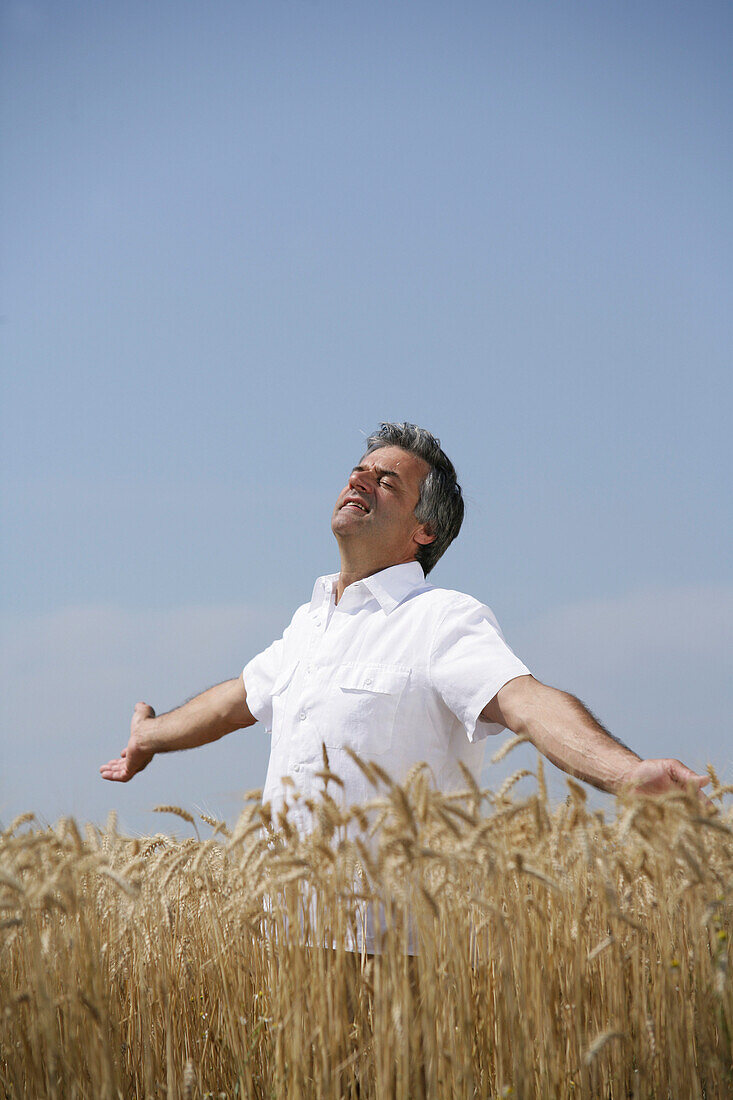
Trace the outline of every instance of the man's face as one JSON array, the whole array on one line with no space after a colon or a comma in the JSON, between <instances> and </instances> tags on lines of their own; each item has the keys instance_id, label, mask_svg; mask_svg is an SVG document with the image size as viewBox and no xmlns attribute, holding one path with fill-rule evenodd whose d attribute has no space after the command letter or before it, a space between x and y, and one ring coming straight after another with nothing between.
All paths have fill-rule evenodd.
<instances>
[{"instance_id":1,"label":"man's face","mask_svg":"<svg viewBox=\"0 0 733 1100\"><path fill-rule=\"evenodd\" d=\"M420 487L429 470L428 464L418 457L395 446L385 446L365 455L351 473L347 484L338 497L332 517L332 529L340 544L350 555L356 552L362 557L373 557L378 569L413 560L420 545L432 542L434 538L416 518L414 512L419 500Z\"/></svg>"}]
</instances>

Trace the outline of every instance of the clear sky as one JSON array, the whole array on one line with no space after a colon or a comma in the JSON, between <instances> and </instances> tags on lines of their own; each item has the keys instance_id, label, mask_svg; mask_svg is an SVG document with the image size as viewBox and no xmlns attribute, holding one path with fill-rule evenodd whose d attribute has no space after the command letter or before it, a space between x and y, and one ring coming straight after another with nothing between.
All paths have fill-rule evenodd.
<instances>
[{"instance_id":1,"label":"clear sky","mask_svg":"<svg viewBox=\"0 0 733 1100\"><path fill-rule=\"evenodd\" d=\"M579 694L615 732L644 755L673 755L731 778L731 462L733 10L728 3L375 0L166 0L117 4L7 0L2 6L2 424L2 692L0 823L25 810L103 820L112 807L130 829L158 830L152 805L177 802L234 818L242 791L262 784L269 745L259 726L194 753L163 757L125 788L102 782L97 767L125 746L132 704L142 698L161 710L230 675L280 632L319 574L338 567L329 521L332 504L367 435L382 419L413 420L437 433L456 465L469 503L465 530L432 575L436 584L468 591L493 606L511 645L540 678Z\"/></svg>"}]
</instances>

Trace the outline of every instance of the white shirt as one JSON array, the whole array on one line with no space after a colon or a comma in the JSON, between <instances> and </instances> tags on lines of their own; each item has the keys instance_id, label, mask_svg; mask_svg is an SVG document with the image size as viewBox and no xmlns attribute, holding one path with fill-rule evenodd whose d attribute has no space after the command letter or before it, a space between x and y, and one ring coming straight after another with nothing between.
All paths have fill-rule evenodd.
<instances>
[{"instance_id":1,"label":"white shirt","mask_svg":"<svg viewBox=\"0 0 733 1100\"><path fill-rule=\"evenodd\" d=\"M427 761L438 789L447 790L465 788L460 761L479 779L484 753L483 738L504 728L478 720L484 707L508 681L529 671L507 646L492 611L468 595L431 586L417 561L394 566L347 586L338 605L335 601L337 574L317 579L310 602L299 607L282 637L248 663L243 672L248 708L273 736L263 799L278 807L286 794L281 778L289 775L304 797L317 794L324 785L314 774L323 768L322 742L327 746L331 769L345 782L342 795L346 803L363 802L374 793L361 771L344 750L347 746L366 759L374 759L399 783L415 763ZM297 823L302 800L291 808Z\"/></svg>"}]
</instances>

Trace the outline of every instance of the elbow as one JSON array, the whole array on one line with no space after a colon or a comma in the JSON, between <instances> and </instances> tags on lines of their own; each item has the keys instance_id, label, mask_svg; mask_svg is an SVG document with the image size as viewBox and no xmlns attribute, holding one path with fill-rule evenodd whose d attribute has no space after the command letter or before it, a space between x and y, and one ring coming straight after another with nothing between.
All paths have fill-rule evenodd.
<instances>
[{"instance_id":1,"label":"elbow","mask_svg":"<svg viewBox=\"0 0 733 1100\"><path fill-rule=\"evenodd\" d=\"M577 703L574 696L561 690L547 685L529 675L513 682L516 686L502 705L507 727L518 735L525 737L543 752L547 741L548 729L558 724L561 716Z\"/></svg>"},{"instance_id":2,"label":"elbow","mask_svg":"<svg viewBox=\"0 0 733 1100\"><path fill-rule=\"evenodd\" d=\"M550 689L530 675L524 675L510 681L500 689L496 697L497 716L507 728L518 735L532 739L532 730L536 722L537 715L541 712L544 705L544 693L555 689Z\"/></svg>"}]
</instances>

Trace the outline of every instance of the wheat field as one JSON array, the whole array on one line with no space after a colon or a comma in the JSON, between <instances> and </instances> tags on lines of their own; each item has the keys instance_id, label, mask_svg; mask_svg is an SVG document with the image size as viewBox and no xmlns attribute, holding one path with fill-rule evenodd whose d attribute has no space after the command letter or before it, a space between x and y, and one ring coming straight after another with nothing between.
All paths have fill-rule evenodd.
<instances>
[{"instance_id":1,"label":"wheat field","mask_svg":"<svg viewBox=\"0 0 733 1100\"><path fill-rule=\"evenodd\" d=\"M438 794L418 767L402 787L366 763L375 796L366 807L340 807L338 779L323 761L322 795L310 804L315 828L304 837L253 794L235 828L167 806L165 823L196 834L187 840L164 834L139 840L119 835L114 822L81 831L71 818L41 830L28 815L12 824L0 841L0 1091L5 1098L421 1098L713 1098L733 1096L730 942L733 898L733 821L714 773L712 813L692 795L621 802L612 821L588 808L583 790L570 780L566 802L550 808L539 764L534 794L517 798L511 779L497 793L481 792L468 778L465 793ZM381 952L373 956L345 950L371 901L381 933ZM405 954L411 936L419 953Z\"/></svg>"}]
</instances>

